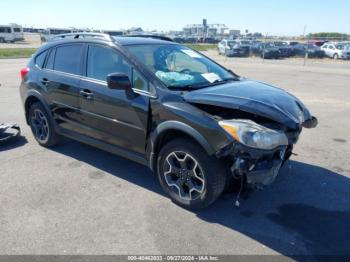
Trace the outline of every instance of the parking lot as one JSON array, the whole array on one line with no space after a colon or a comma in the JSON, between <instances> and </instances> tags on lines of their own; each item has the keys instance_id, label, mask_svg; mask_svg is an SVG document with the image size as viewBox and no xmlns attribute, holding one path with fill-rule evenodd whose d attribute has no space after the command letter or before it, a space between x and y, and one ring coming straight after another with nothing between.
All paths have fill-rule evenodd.
<instances>
[{"instance_id":1,"label":"parking lot","mask_svg":"<svg viewBox=\"0 0 350 262\"><path fill-rule=\"evenodd\" d=\"M37 48L41 45L40 34L25 33L24 35L25 41L18 41L14 43L0 43L0 48Z\"/></svg>"},{"instance_id":2,"label":"parking lot","mask_svg":"<svg viewBox=\"0 0 350 262\"><path fill-rule=\"evenodd\" d=\"M240 208L234 207L234 194L223 195L212 207L201 211L190 212L175 205L163 194L155 176L146 168L132 162L80 143L68 141L50 150L38 146L25 122L18 90L21 69L27 63L27 59L0 60L0 122L15 122L22 127L23 139L11 147L0 148L0 254L227 254L280 254L288 256L310 254L348 254L350 250L350 121L350 61L309 60L304 68L302 59L263 61L258 58L226 58L218 55L213 51L207 51L207 55L231 69L237 74L279 86L299 97L319 120L319 125L316 129L304 130L291 161L282 169L276 182L265 190L244 195Z\"/></svg>"}]
</instances>

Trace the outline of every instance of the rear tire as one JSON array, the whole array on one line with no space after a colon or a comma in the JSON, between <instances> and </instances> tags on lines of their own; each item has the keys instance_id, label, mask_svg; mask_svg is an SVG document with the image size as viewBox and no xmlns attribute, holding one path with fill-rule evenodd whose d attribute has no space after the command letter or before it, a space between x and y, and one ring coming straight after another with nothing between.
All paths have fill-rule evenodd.
<instances>
[{"instance_id":1,"label":"rear tire","mask_svg":"<svg viewBox=\"0 0 350 262\"><path fill-rule=\"evenodd\" d=\"M210 205L220 196L224 189L226 181L226 171L222 162L213 156L209 156L198 144L189 139L175 139L166 144L160 151L157 162L157 172L159 181L166 194L169 195L173 202L185 208L194 210L204 208Z\"/></svg>"},{"instance_id":2,"label":"rear tire","mask_svg":"<svg viewBox=\"0 0 350 262\"><path fill-rule=\"evenodd\" d=\"M47 112L44 107L41 103L35 103L30 106L28 116L29 123L34 137L39 144L44 147L52 147L56 145L59 141L59 135L55 131L53 124L53 121L51 117Z\"/></svg>"},{"instance_id":3,"label":"rear tire","mask_svg":"<svg viewBox=\"0 0 350 262\"><path fill-rule=\"evenodd\" d=\"M333 56L334 60L338 60L339 59L339 55L338 54L334 54Z\"/></svg>"}]
</instances>

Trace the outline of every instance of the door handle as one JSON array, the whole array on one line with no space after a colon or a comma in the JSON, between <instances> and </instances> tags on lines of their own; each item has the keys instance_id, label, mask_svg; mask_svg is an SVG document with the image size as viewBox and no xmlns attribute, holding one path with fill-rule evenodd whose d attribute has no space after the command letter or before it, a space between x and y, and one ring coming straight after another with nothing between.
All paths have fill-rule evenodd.
<instances>
[{"instance_id":1,"label":"door handle","mask_svg":"<svg viewBox=\"0 0 350 262\"><path fill-rule=\"evenodd\" d=\"M93 93L89 90L85 89L83 90L82 90L79 92L82 97L88 100L92 100L93 98Z\"/></svg>"},{"instance_id":2,"label":"door handle","mask_svg":"<svg viewBox=\"0 0 350 262\"><path fill-rule=\"evenodd\" d=\"M50 81L46 78L42 78L41 83L46 86Z\"/></svg>"}]
</instances>

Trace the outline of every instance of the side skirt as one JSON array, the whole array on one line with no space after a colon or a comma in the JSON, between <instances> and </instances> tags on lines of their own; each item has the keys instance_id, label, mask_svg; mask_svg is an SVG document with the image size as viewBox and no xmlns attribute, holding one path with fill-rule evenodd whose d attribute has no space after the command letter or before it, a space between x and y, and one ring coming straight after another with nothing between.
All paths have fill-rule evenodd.
<instances>
[{"instance_id":1,"label":"side skirt","mask_svg":"<svg viewBox=\"0 0 350 262\"><path fill-rule=\"evenodd\" d=\"M74 132L65 130L65 131L60 130L58 133L61 135L66 137L80 142L100 149L108 152L125 158L138 163L149 167L149 164L144 155L143 155L136 153L130 151L117 146L112 145L108 143L103 142L90 137L84 136L77 134Z\"/></svg>"}]
</instances>

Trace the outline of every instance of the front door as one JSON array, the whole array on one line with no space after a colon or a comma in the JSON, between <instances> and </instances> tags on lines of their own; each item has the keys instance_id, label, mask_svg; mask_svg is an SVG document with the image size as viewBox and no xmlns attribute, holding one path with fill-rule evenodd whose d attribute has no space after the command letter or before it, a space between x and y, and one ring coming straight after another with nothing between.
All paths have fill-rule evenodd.
<instances>
[{"instance_id":1,"label":"front door","mask_svg":"<svg viewBox=\"0 0 350 262\"><path fill-rule=\"evenodd\" d=\"M149 96L137 94L131 90L128 92L124 90L112 90L107 87L106 79L108 74L115 73L124 73L128 75L133 84L133 88L146 90L148 87L148 83L127 61L119 52L107 46L101 45L89 45L86 58L87 60L86 72L80 83L80 102L82 118L82 123L85 127L85 134L90 137L137 153L144 154L146 141L148 120L149 100Z\"/></svg>"}]
</instances>

